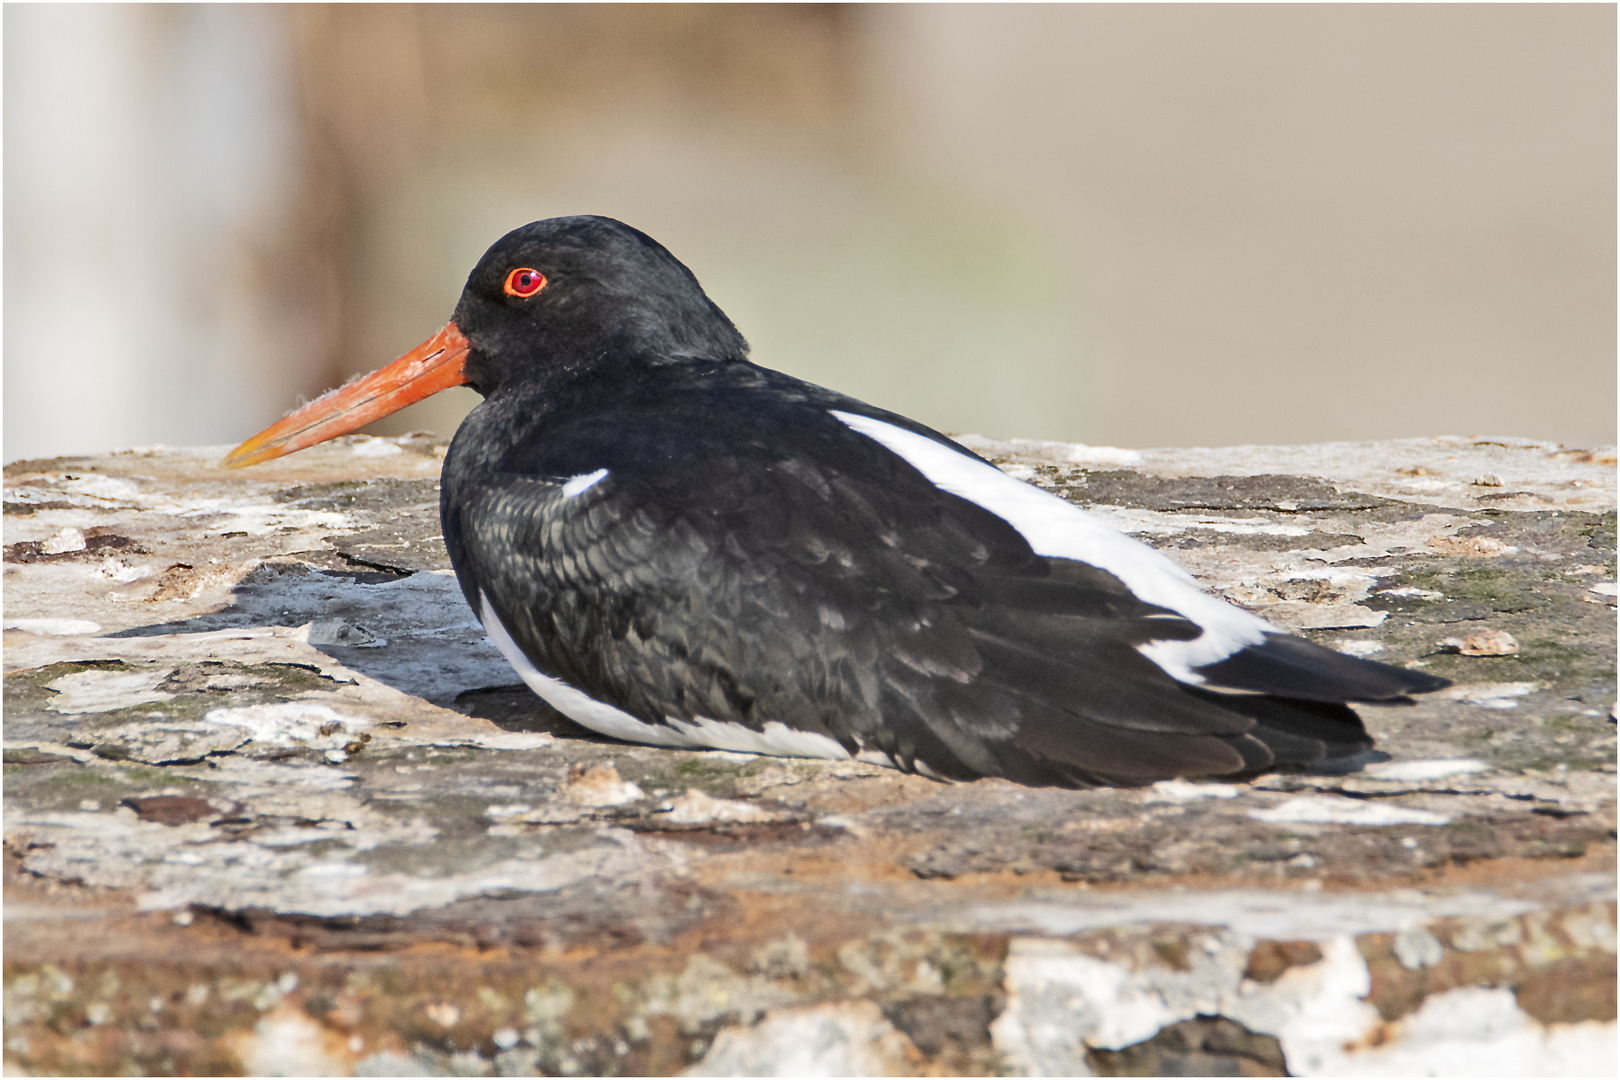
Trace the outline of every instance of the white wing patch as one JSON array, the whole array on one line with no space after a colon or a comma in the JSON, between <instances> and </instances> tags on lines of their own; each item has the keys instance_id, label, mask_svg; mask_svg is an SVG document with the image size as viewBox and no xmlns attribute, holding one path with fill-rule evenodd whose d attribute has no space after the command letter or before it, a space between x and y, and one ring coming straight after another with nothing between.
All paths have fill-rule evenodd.
<instances>
[{"instance_id":1,"label":"white wing patch","mask_svg":"<svg viewBox=\"0 0 1620 1080\"><path fill-rule=\"evenodd\" d=\"M818 733L793 730L778 721L768 721L760 732L739 724L699 717L689 722L669 717L666 725L648 724L557 679L543 674L529 661L495 613L486 595L480 593L481 619L489 638L527 685L543 700L573 721L599 733L634 742L681 748L712 748L780 756L847 759L851 756L838 741Z\"/></svg>"},{"instance_id":2,"label":"white wing patch","mask_svg":"<svg viewBox=\"0 0 1620 1080\"><path fill-rule=\"evenodd\" d=\"M934 440L874 418L833 410L832 414L854 430L877 441L907 461L941 489L968 500L999 516L1019 532L1038 555L1079 560L1115 575L1141 600L1176 611L1204 629L1199 637L1189 641L1153 641L1137 649L1178 681L1203 685L1205 678L1192 669L1222 660L1245 647L1262 643L1265 634L1282 632L1260 618L1205 592L1182 567L1147 545L1114 530L1080 508L1059 497L1004 474L995 467Z\"/></svg>"},{"instance_id":3,"label":"white wing patch","mask_svg":"<svg viewBox=\"0 0 1620 1080\"><path fill-rule=\"evenodd\" d=\"M574 498L598 483L608 475L608 470L603 467L591 473L575 476L566 481L562 486L561 493L566 498Z\"/></svg>"}]
</instances>

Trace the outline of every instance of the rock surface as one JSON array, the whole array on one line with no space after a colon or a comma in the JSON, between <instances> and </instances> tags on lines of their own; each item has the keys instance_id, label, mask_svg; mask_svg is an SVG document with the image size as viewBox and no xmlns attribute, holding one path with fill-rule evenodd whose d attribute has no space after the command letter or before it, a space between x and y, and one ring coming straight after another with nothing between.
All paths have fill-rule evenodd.
<instances>
[{"instance_id":1,"label":"rock surface","mask_svg":"<svg viewBox=\"0 0 1620 1080\"><path fill-rule=\"evenodd\" d=\"M1090 506L1116 526L1170 550L1211 589L1334 648L1443 674L1458 685L1409 706L1363 709L1379 749L1352 772L1272 774L1246 784L1171 781L1140 790L1037 791L994 780L951 786L862 765L632 747L575 728L523 689L465 608L437 537L438 440L351 438L240 474L215 467L222 448L146 450L7 465L5 496L6 1063L12 1073L551 1074L1427 1074L1612 1073L1615 1066L1615 475L1613 451L1576 451L1520 440L1423 439L1372 444L1147 451L964 439L1007 470Z\"/></svg>"}]
</instances>

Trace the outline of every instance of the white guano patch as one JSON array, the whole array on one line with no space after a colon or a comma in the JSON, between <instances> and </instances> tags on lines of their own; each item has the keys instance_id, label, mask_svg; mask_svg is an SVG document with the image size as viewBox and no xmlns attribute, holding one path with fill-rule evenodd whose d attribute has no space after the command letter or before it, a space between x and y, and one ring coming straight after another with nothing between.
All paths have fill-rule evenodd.
<instances>
[{"instance_id":1,"label":"white guano patch","mask_svg":"<svg viewBox=\"0 0 1620 1080\"><path fill-rule=\"evenodd\" d=\"M746 753L845 760L851 755L838 741L817 733L797 731L777 721L769 721L758 731L739 724L698 717L690 721L666 717L667 726L646 723L563 682L539 671L526 657L494 611L486 595L480 594L481 617L488 636L524 682L542 699L575 722L600 733L633 742L681 748L709 747Z\"/></svg>"},{"instance_id":2,"label":"white guano patch","mask_svg":"<svg viewBox=\"0 0 1620 1080\"><path fill-rule=\"evenodd\" d=\"M1364 771L1367 776L1381 780L1408 782L1422 782L1486 771L1490 768L1487 763L1476 759L1460 758L1456 759L1427 759L1389 762L1368 766Z\"/></svg>"},{"instance_id":3,"label":"white guano patch","mask_svg":"<svg viewBox=\"0 0 1620 1080\"><path fill-rule=\"evenodd\" d=\"M211 710L203 718L210 724L225 725L246 729L254 741L279 745L305 745L335 749L351 740L355 734L372 725L369 719L336 712L328 706L301 701Z\"/></svg>"},{"instance_id":4,"label":"white guano patch","mask_svg":"<svg viewBox=\"0 0 1620 1080\"><path fill-rule=\"evenodd\" d=\"M405 451L395 440L369 436L353 436L354 441L349 446L350 455L365 458L378 458L395 456Z\"/></svg>"},{"instance_id":5,"label":"white guano patch","mask_svg":"<svg viewBox=\"0 0 1620 1080\"><path fill-rule=\"evenodd\" d=\"M87 538L79 528L67 527L41 542L40 553L48 555L82 551L88 547Z\"/></svg>"},{"instance_id":6,"label":"white guano patch","mask_svg":"<svg viewBox=\"0 0 1620 1080\"><path fill-rule=\"evenodd\" d=\"M1152 801L1186 802L1204 798L1230 799L1236 796L1238 791L1236 785L1220 783L1200 783L1177 779L1156 782L1148 789L1147 798Z\"/></svg>"},{"instance_id":7,"label":"white guano patch","mask_svg":"<svg viewBox=\"0 0 1620 1080\"><path fill-rule=\"evenodd\" d=\"M4 630L16 630L31 634L43 636L85 636L97 634L103 629L98 623L86 620L66 618L20 618L4 620Z\"/></svg>"},{"instance_id":8,"label":"white guano patch","mask_svg":"<svg viewBox=\"0 0 1620 1080\"><path fill-rule=\"evenodd\" d=\"M130 671L110 670L90 670L66 674L46 686L55 695L44 704L47 710L64 714L85 714L106 712L170 700L174 695L158 688L174 669L166 668Z\"/></svg>"},{"instance_id":9,"label":"white guano patch","mask_svg":"<svg viewBox=\"0 0 1620 1080\"><path fill-rule=\"evenodd\" d=\"M49 474L26 486L20 485L8 487L4 496L6 502L20 504L47 502L59 503L65 501L76 507L131 508L140 504L143 498L143 489L139 484L124 478L94 474L79 475Z\"/></svg>"},{"instance_id":10,"label":"white guano patch","mask_svg":"<svg viewBox=\"0 0 1620 1080\"><path fill-rule=\"evenodd\" d=\"M1442 693L1444 697L1477 707L1495 709L1513 709L1518 707L1520 698L1527 696L1536 690L1538 684L1531 682L1471 684L1454 687Z\"/></svg>"},{"instance_id":11,"label":"white guano patch","mask_svg":"<svg viewBox=\"0 0 1620 1080\"><path fill-rule=\"evenodd\" d=\"M831 413L854 430L877 441L907 461L940 489L968 500L997 515L1022 534L1036 554L1085 562L1115 575L1141 600L1173 610L1201 626L1205 632L1192 641L1155 641L1137 648L1173 677L1188 684L1203 684L1204 678L1192 669L1220 661L1246 646L1261 644L1267 632L1279 632L1263 620L1205 592L1183 568L1150 547L1118 532L1069 502L1004 474L995 467L948 446L880 420L835 410Z\"/></svg>"},{"instance_id":12,"label":"white guano patch","mask_svg":"<svg viewBox=\"0 0 1620 1080\"><path fill-rule=\"evenodd\" d=\"M1370 826L1406 825L1445 825L1452 819L1448 816L1410 807L1325 795L1311 795L1292 798L1268 809L1251 811L1249 817L1272 824L1295 823L1328 824L1344 824Z\"/></svg>"}]
</instances>

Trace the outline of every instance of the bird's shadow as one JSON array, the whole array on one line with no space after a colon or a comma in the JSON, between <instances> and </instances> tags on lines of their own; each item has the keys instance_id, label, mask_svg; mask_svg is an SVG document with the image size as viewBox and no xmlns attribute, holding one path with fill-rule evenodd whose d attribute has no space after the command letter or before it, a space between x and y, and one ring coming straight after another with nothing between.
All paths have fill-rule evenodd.
<instances>
[{"instance_id":1,"label":"bird's shadow","mask_svg":"<svg viewBox=\"0 0 1620 1080\"><path fill-rule=\"evenodd\" d=\"M613 737L600 734L573 722L541 699L525 684L481 687L464 691L456 696L454 707L465 715L488 720L504 730L511 732L543 733L566 739L615 745L631 745Z\"/></svg>"},{"instance_id":2,"label":"bird's shadow","mask_svg":"<svg viewBox=\"0 0 1620 1080\"><path fill-rule=\"evenodd\" d=\"M318 562L283 559L261 562L231 588L229 604L215 611L182 619L144 625L109 634L110 639L192 634L271 627L311 627L310 646L346 667L394 689L491 723L509 732L546 733L560 739L614 745L630 745L576 724L535 695L526 685L511 682L512 669L487 640L480 624L474 619L453 579L447 575L354 563L338 553ZM1388 753L1372 748L1352 756L1262 772L1241 779L1270 775L1340 777L1392 759Z\"/></svg>"},{"instance_id":3,"label":"bird's shadow","mask_svg":"<svg viewBox=\"0 0 1620 1080\"><path fill-rule=\"evenodd\" d=\"M571 721L523 685L511 683L511 667L486 640L481 626L474 620L452 578L442 575L350 565L334 558L325 566L291 558L261 562L231 588L227 605L209 613L129 628L105 636L119 639L198 634L269 627L310 628L309 645L347 668L399 691L489 722L507 731L551 734L562 739L619 744Z\"/></svg>"}]
</instances>

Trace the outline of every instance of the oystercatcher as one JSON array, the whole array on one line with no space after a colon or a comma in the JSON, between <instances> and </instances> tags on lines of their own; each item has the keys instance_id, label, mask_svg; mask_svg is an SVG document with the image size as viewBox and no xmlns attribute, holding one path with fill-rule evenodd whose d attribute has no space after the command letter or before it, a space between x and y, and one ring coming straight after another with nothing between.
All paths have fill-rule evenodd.
<instances>
[{"instance_id":1,"label":"oystercatcher","mask_svg":"<svg viewBox=\"0 0 1620 1080\"><path fill-rule=\"evenodd\" d=\"M249 466L331 438L451 385L469 385L483 397L458 430L442 467L441 530L462 590L494 643L538 696L584 727L638 743L875 761L938 778L1002 777L1029 785L1137 785L1175 776L1230 776L1354 755L1372 745L1350 702L1395 702L1448 685L1444 679L1342 655L1305 641L1203 591L1180 566L1060 498L1014 479L926 425L751 363L746 340L683 264L647 235L608 217L567 217L533 222L499 239L473 270L449 325L395 363L312 402L233 450L225 464Z\"/></svg>"}]
</instances>

